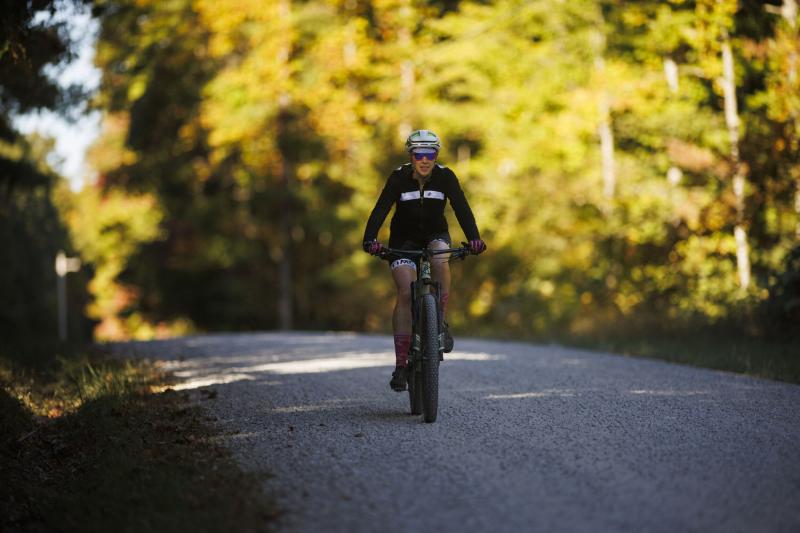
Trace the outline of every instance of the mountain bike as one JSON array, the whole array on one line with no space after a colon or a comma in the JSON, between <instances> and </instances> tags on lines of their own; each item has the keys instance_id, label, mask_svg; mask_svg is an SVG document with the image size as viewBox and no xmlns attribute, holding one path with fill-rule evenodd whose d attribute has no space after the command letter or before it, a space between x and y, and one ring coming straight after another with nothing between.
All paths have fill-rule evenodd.
<instances>
[{"instance_id":1,"label":"mountain bike","mask_svg":"<svg viewBox=\"0 0 800 533\"><path fill-rule=\"evenodd\" d=\"M406 250L383 248L378 257L389 261L400 258L407 258L416 262L417 270L417 279L411 283L412 340L409 352L407 376L411 414L416 415L423 414L423 418L426 423L435 422L438 410L439 364L443 359L444 341L439 283L433 280L431 274L431 260L438 255L450 254L449 261L462 260L468 255L473 254L466 243L461 243L465 247L439 250L428 249L422 250Z\"/></svg>"}]
</instances>

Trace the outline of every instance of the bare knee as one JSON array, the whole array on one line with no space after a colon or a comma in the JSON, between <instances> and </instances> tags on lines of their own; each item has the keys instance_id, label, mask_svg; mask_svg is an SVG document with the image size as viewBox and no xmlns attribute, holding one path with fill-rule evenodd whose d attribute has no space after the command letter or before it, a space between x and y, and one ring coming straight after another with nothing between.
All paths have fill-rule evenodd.
<instances>
[{"instance_id":1,"label":"bare knee","mask_svg":"<svg viewBox=\"0 0 800 533\"><path fill-rule=\"evenodd\" d=\"M401 287L397 287L397 304L401 306L406 306L410 305L411 293L410 286L405 286Z\"/></svg>"},{"instance_id":2,"label":"bare knee","mask_svg":"<svg viewBox=\"0 0 800 533\"><path fill-rule=\"evenodd\" d=\"M433 262L432 267L434 275L439 276L437 275L445 274L449 273L449 264L445 258L440 259L437 257Z\"/></svg>"},{"instance_id":3,"label":"bare knee","mask_svg":"<svg viewBox=\"0 0 800 533\"><path fill-rule=\"evenodd\" d=\"M400 267L393 271L393 275L397 291L397 299L398 305L403 305L407 306L410 304L411 296L411 283L414 278L414 273L413 269L406 267Z\"/></svg>"}]
</instances>

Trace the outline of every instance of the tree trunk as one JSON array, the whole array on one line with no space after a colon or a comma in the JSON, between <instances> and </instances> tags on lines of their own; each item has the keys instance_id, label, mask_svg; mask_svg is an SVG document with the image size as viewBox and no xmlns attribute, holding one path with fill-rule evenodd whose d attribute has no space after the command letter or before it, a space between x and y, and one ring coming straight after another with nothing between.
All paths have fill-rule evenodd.
<instances>
[{"instance_id":1,"label":"tree trunk","mask_svg":"<svg viewBox=\"0 0 800 533\"><path fill-rule=\"evenodd\" d=\"M679 71L677 63L671 57L664 57L664 71L666 80L672 94L676 95L679 90Z\"/></svg>"},{"instance_id":2,"label":"tree trunk","mask_svg":"<svg viewBox=\"0 0 800 533\"><path fill-rule=\"evenodd\" d=\"M601 118L599 126L599 133L601 149L603 183L604 196L608 198L613 198L615 194L616 184L616 178L614 152L614 139L610 121L607 95L605 93L601 95L600 104L600 108Z\"/></svg>"},{"instance_id":3,"label":"tree trunk","mask_svg":"<svg viewBox=\"0 0 800 533\"><path fill-rule=\"evenodd\" d=\"M604 23L602 13L600 13L600 28L594 35L595 66L600 84L600 92L598 104L599 118L598 132L600 143L602 176L603 180L603 191L605 198L614 198L616 187L616 170L614 152L614 138L611 124L610 113L609 96L607 88L604 57L605 47Z\"/></svg>"},{"instance_id":4,"label":"tree trunk","mask_svg":"<svg viewBox=\"0 0 800 533\"><path fill-rule=\"evenodd\" d=\"M282 252L278 270L279 286L278 308L279 326L281 330L291 330L293 326L293 314L292 289L293 285L292 272L292 261L290 248L291 240L290 229L291 227L289 201L288 173L284 173L283 182L283 203L281 207L279 225L280 239L282 243Z\"/></svg>"},{"instance_id":5,"label":"tree trunk","mask_svg":"<svg viewBox=\"0 0 800 533\"><path fill-rule=\"evenodd\" d=\"M679 71L677 63L671 57L664 57L664 70L666 81L671 93L677 97L679 90ZM682 178L682 171L676 165L671 165L667 172L667 177L668 183L674 187L678 185Z\"/></svg>"},{"instance_id":6,"label":"tree trunk","mask_svg":"<svg viewBox=\"0 0 800 533\"><path fill-rule=\"evenodd\" d=\"M796 0L784 0L780 7L769 4L764 5L765 10L770 13L780 15L788 26L789 39L796 44L800 38L797 33L797 25L798 5ZM795 183L794 209L797 216L795 226L795 237L800 240L800 168L796 164L790 171L790 175ZM797 76L798 55L796 45L790 51L787 59L786 84L790 88L796 84ZM790 140L790 153L797 153L798 147L797 135L799 123L796 109L790 108L789 112L791 121L791 127L795 134Z\"/></svg>"},{"instance_id":7,"label":"tree trunk","mask_svg":"<svg viewBox=\"0 0 800 533\"><path fill-rule=\"evenodd\" d=\"M730 146L730 157L733 170L732 184L735 199L736 219L734 231L736 246L737 266L740 289L746 292L750 283L751 271L749 257L749 248L747 240L747 234L744 224L744 211L745 167L741 164L739 149L739 120L737 106L733 56L729 36L724 32L722 47L723 78L721 82L723 87L725 118L728 130Z\"/></svg>"},{"instance_id":8,"label":"tree trunk","mask_svg":"<svg viewBox=\"0 0 800 533\"><path fill-rule=\"evenodd\" d=\"M797 33L797 22L798 6L796 0L784 0L781 11L781 13L789 27L791 36L796 42L799 37ZM795 237L800 241L800 167L795 165L792 172L795 180L795 197L794 206L797 217L795 227ZM790 87L794 86L797 80L797 73L798 55L794 47L790 53L788 60L788 71L787 73L788 83ZM793 141L797 150L797 138L799 122L797 115L796 110L791 113L795 137Z\"/></svg>"},{"instance_id":9,"label":"tree trunk","mask_svg":"<svg viewBox=\"0 0 800 533\"><path fill-rule=\"evenodd\" d=\"M413 129L427 128L427 125L413 125L412 118L414 114L413 109L413 104L416 81L414 65L413 61L410 57L401 62L400 82L401 88L399 99L400 109L403 114L399 127L399 136L404 142ZM412 35L409 29L413 15L410 3L406 3L400 8L401 26L398 32L398 41L401 46L400 50L408 51L413 50L412 41Z\"/></svg>"},{"instance_id":10,"label":"tree trunk","mask_svg":"<svg viewBox=\"0 0 800 533\"><path fill-rule=\"evenodd\" d=\"M279 162L276 174L280 182L280 192L281 202L279 216L279 239L282 252L278 267L278 307L279 329L284 330L291 330L293 326L293 289L291 243L291 212L292 190L292 175L291 166L286 154L279 148L283 145L282 138L287 131L288 110L291 100L288 90L291 74L288 66L291 44L287 39L280 52L280 58L282 62L281 75L284 86L284 90L279 99L279 110L277 121L276 141L280 152ZM291 14L291 0L282 0L279 6L281 20L289 22Z\"/></svg>"},{"instance_id":11,"label":"tree trunk","mask_svg":"<svg viewBox=\"0 0 800 533\"><path fill-rule=\"evenodd\" d=\"M784 0L781 11L781 13L788 25L792 33L792 36L796 38L798 7L796 0ZM797 78L797 71L798 55L796 50L791 50L789 59L788 78L790 85L794 84Z\"/></svg>"}]
</instances>

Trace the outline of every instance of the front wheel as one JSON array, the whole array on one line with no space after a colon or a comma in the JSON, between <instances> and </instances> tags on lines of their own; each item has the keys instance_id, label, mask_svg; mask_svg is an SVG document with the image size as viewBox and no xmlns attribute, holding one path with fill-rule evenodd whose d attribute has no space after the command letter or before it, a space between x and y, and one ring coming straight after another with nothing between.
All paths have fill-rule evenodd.
<instances>
[{"instance_id":1,"label":"front wheel","mask_svg":"<svg viewBox=\"0 0 800 533\"><path fill-rule=\"evenodd\" d=\"M424 294L421 308L422 314L422 380L422 393L424 421L428 423L436 422L438 406L439 372L438 317L436 300L432 294Z\"/></svg>"}]
</instances>

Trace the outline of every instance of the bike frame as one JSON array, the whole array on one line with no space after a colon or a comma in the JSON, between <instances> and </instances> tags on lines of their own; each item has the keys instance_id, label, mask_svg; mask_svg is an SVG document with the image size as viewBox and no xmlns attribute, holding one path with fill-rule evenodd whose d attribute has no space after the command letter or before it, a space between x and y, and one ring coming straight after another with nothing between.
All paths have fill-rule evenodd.
<instances>
[{"instance_id":1,"label":"bike frame","mask_svg":"<svg viewBox=\"0 0 800 533\"><path fill-rule=\"evenodd\" d=\"M437 330L439 360L441 360L444 348L444 339L442 329L443 315L442 317L440 284L433 279L431 261L435 256L447 254L451 254L448 261L459 259L463 260L468 255L472 253L467 246L460 248L440 249L408 250L384 248L381 253L380 258L387 259L392 257L413 259L417 266L417 279L411 283L412 343L409 355L409 361L421 359L423 354L420 330L420 318L419 313L420 303L424 295L432 294L436 297L438 321Z\"/></svg>"},{"instance_id":2,"label":"bike frame","mask_svg":"<svg viewBox=\"0 0 800 533\"><path fill-rule=\"evenodd\" d=\"M467 246L463 248L436 250L428 248L421 250L409 250L383 249L378 255L383 259L402 258L413 259L417 266L417 279L411 283L412 340L408 356L408 388L412 414L422 414L425 422L430 423L436 420L438 410L439 364L443 359L444 342L440 284L433 279L431 262L435 256L450 254L448 261L455 259L462 259L471 253ZM436 313L435 330L433 319Z\"/></svg>"}]
</instances>

